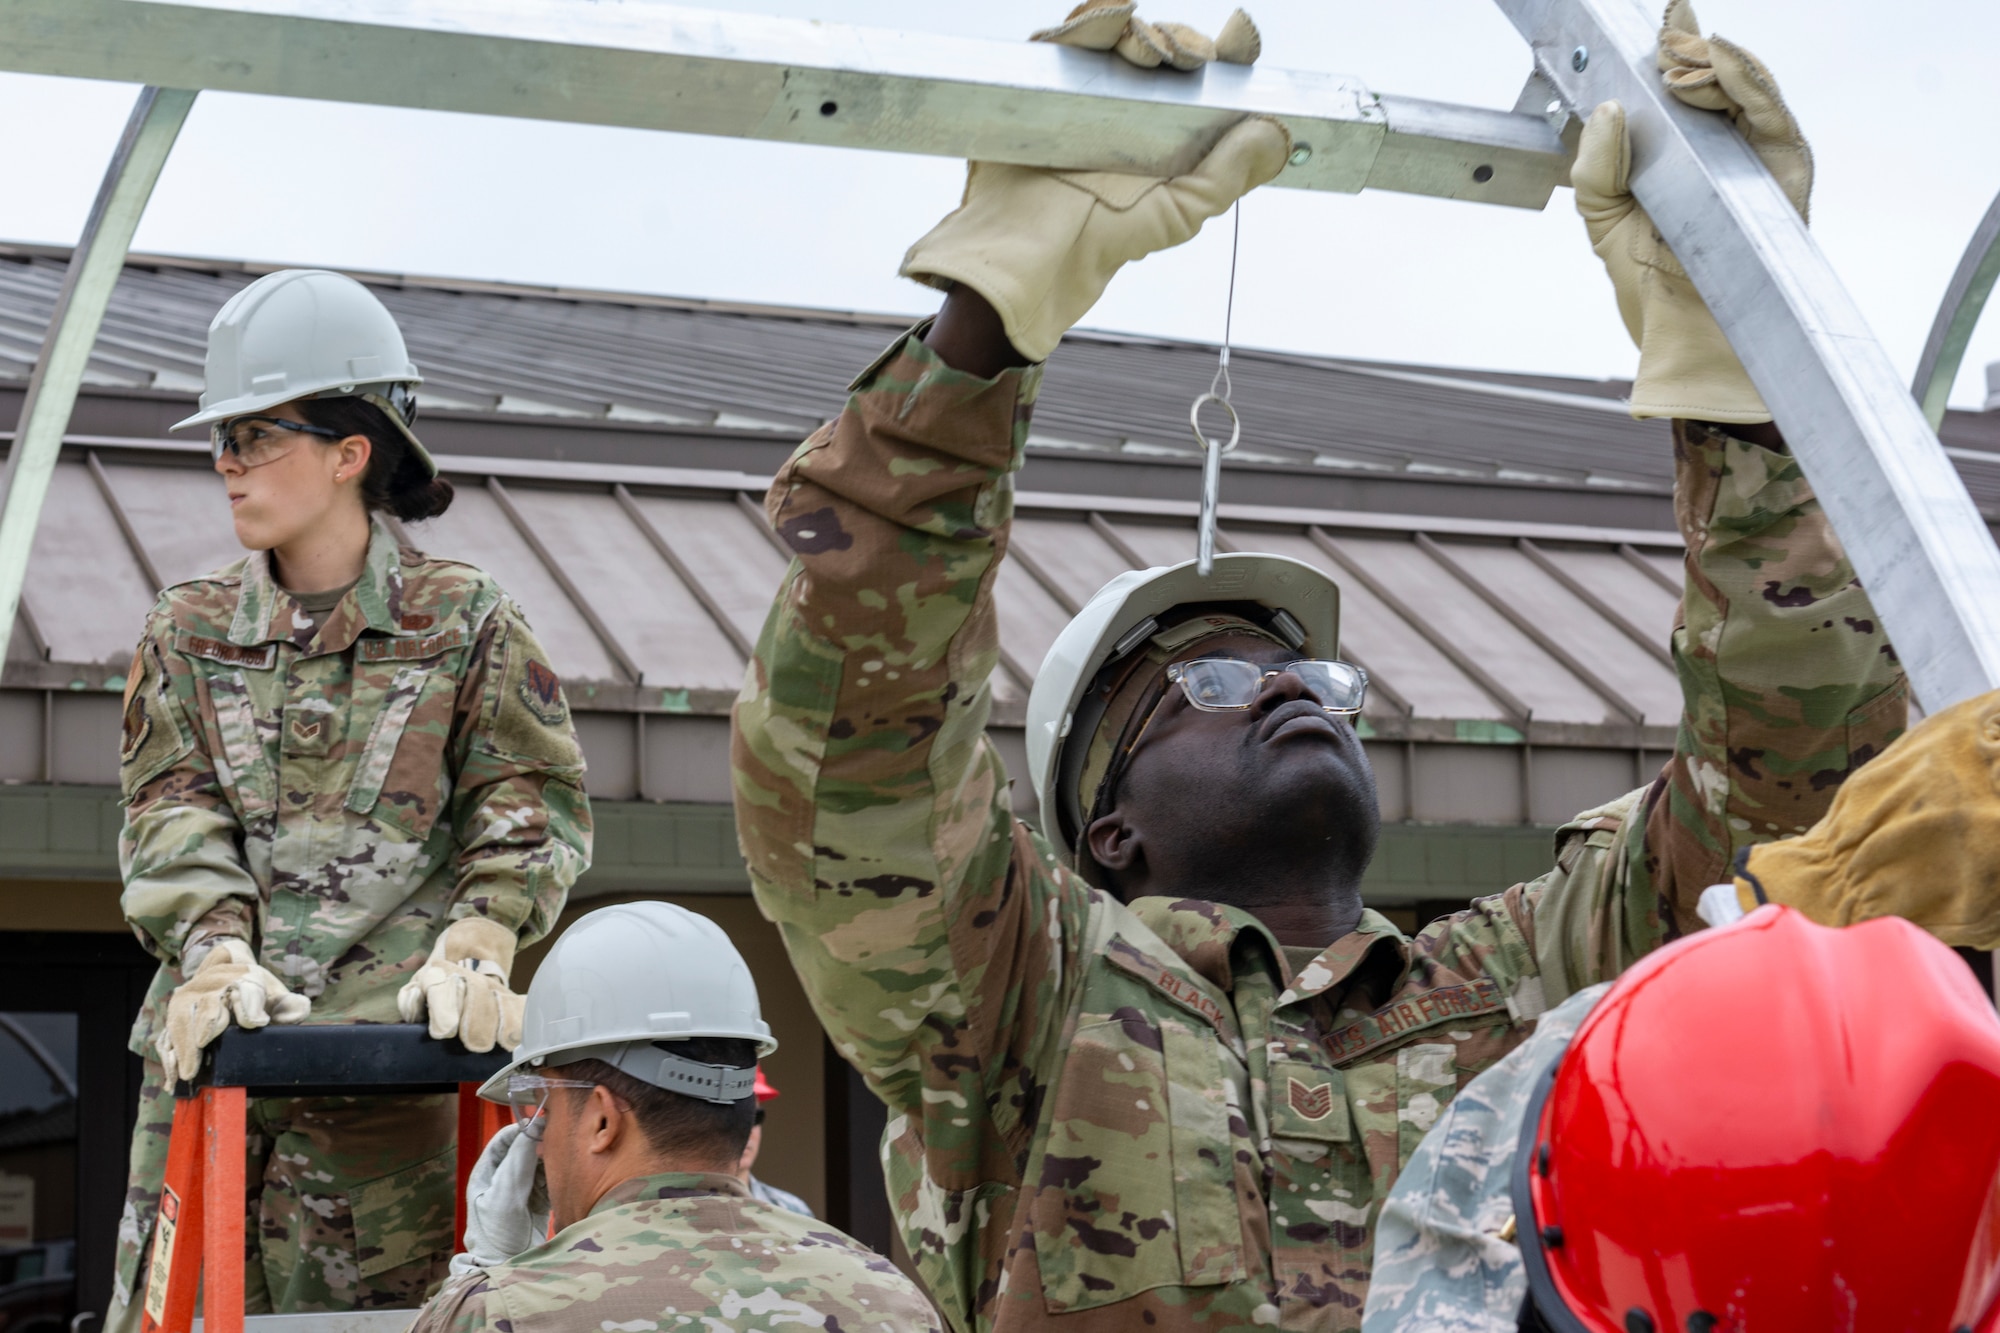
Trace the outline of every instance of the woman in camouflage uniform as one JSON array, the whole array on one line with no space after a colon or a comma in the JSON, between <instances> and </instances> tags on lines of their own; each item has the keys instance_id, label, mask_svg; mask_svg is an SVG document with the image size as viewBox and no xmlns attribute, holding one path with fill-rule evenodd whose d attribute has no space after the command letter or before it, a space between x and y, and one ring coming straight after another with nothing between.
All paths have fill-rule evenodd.
<instances>
[{"instance_id":1,"label":"woman in camouflage uniform","mask_svg":"<svg viewBox=\"0 0 2000 1333\"><path fill-rule=\"evenodd\" d=\"M397 522L442 514L453 492L411 430L417 374L390 313L361 285L334 273L292 270L261 278L224 305L211 327L202 410L180 425L208 424L245 560L164 591L148 620L127 682L122 743L124 910L142 943L162 961L131 1038L146 1064L108 1333L137 1329L147 1293L141 1265L158 1207L172 1115L170 1077L192 1078L206 1046L231 1024L429 1022L430 1034L482 1050L518 1043L522 999L507 988L515 947L545 935L588 860L590 827L580 752L557 677L515 605L484 571L410 549ZM249 1112L246 1310L288 1312L416 1305L444 1274L452 1246L455 1114L447 1097L253 1100Z\"/></svg>"}]
</instances>

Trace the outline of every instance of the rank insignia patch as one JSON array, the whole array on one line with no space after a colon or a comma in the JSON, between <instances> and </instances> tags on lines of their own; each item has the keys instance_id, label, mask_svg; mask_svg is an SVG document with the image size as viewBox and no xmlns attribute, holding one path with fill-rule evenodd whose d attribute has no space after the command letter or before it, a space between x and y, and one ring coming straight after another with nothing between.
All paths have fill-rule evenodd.
<instances>
[{"instance_id":1,"label":"rank insignia patch","mask_svg":"<svg viewBox=\"0 0 2000 1333\"><path fill-rule=\"evenodd\" d=\"M550 727L565 722L566 712L558 677L546 664L532 658L527 661L519 689L520 696L530 712Z\"/></svg>"},{"instance_id":2,"label":"rank insignia patch","mask_svg":"<svg viewBox=\"0 0 2000 1333\"><path fill-rule=\"evenodd\" d=\"M1303 1119L1316 1122L1325 1119L1333 1110L1333 1088L1328 1082L1310 1086L1295 1076L1289 1078L1287 1098L1291 1109Z\"/></svg>"}]
</instances>

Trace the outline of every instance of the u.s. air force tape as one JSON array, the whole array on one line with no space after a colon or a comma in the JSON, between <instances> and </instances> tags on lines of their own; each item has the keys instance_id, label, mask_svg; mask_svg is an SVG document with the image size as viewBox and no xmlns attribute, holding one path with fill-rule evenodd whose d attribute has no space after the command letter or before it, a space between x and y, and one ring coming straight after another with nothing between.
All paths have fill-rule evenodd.
<instances>
[{"instance_id":1,"label":"u.s. air force tape","mask_svg":"<svg viewBox=\"0 0 2000 1333\"><path fill-rule=\"evenodd\" d=\"M657 1074L639 1076L668 1091L719 1104L732 1104L753 1095L756 1069L703 1063L661 1050ZM653 1043L655 1049L660 1049L663 1043Z\"/></svg>"}]
</instances>

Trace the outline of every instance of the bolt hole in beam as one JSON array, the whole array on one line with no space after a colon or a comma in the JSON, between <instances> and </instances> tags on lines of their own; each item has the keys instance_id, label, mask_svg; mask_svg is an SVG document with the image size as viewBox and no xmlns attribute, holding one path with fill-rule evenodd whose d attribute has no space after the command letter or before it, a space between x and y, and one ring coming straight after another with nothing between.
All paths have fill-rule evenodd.
<instances>
[{"instance_id":1,"label":"bolt hole in beam","mask_svg":"<svg viewBox=\"0 0 2000 1333\"><path fill-rule=\"evenodd\" d=\"M1351 193L1370 188L1538 209L1567 178L1568 152L1546 117L1376 93L1354 78L1317 71L1217 65L1177 78L1131 67L1116 55L1022 41L981 40L658 4L577 4L572 0L516 0L482 7L459 0L9 0L0 70L1000 161L1019 165L1171 175L1189 170L1246 113L1279 118L1300 147L1274 185ZM1492 177L1475 182L1472 169L1485 165Z\"/></svg>"}]
</instances>

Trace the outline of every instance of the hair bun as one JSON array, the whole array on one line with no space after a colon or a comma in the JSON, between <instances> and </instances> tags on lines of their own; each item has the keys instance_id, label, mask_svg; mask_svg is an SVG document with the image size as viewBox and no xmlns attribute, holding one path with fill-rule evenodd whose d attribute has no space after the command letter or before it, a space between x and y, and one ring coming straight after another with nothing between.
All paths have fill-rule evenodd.
<instances>
[{"instance_id":1,"label":"hair bun","mask_svg":"<svg viewBox=\"0 0 2000 1333\"><path fill-rule=\"evenodd\" d=\"M419 521L439 516L449 509L455 494L455 486L441 475L427 481L396 491L390 500L390 507L396 518L403 521Z\"/></svg>"}]
</instances>

